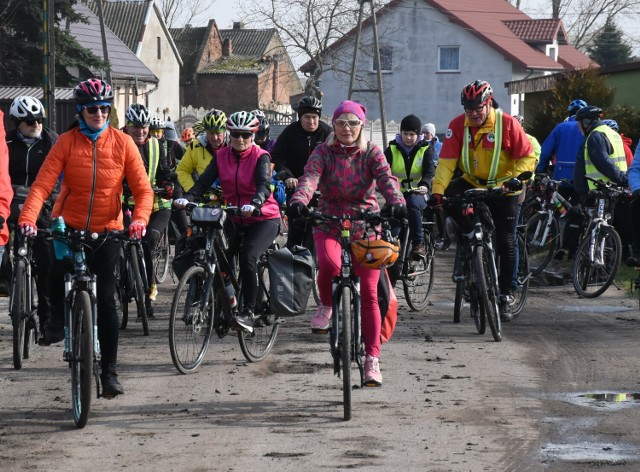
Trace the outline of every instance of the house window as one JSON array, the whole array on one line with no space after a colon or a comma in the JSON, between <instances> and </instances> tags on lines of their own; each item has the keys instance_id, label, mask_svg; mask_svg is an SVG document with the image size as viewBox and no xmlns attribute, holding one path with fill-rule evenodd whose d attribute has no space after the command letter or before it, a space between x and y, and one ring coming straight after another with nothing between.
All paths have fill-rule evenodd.
<instances>
[{"instance_id":1,"label":"house window","mask_svg":"<svg viewBox=\"0 0 640 472\"><path fill-rule=\"evenodd\" d=\"M439 56L438 61L439 66L438 69L439 72L458 72L460 69L460 46L438 46L438 52Z\"/></svg>"},{"instance_id":2,"label":"house window","mask_svg":"<svg viewBox=\"0 0 640 472\"><path fill-rule=\"evenodd\" d=\"M558 60L558 56L557 49L554 45L547 45L546 48L546 55L556 61Z\"/></svg>"},{"instance_id":3,"label":"house window","mask_svg":"<svg viewBox=\"0 0 640 472\"><path fill-rule=\"evenodd\" d=\"M379 49L381 66L380 71L392 71L393 61L393 49L389 46L380 46ZM373 72L378 70L377 58L374 52L373 57Z\"/></svg>"},{"instance_id":4,"label":"house window","mask_svg":"<svg viewBox=\"0 0 640 472\"><path fill-rule=\"evenodd\" d=\"M159 61L162 57L161 56L161 37L157 37L157 58Z\"/></svg>"}]
</instances>

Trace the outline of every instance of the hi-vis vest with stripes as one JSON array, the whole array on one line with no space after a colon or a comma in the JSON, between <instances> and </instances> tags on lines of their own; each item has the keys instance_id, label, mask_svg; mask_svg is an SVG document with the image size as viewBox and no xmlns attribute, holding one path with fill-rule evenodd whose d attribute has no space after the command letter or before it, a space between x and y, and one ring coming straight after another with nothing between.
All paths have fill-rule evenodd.
<instances>
[{"instance_id":1,"label":"hi-vis vest with stripes","mask_svg":"<svg viewBox=\"0 0 640 472\"><path fill-rule=\"evenodd\" d=\"M407 175L407 171L403 155L398 145L391 145L390 149L392 154L391 172L396 177L401 184L402 190L406 190L416 188L422 177L422 173L424 154L428 150L430 145L423 146L418 149L412 163L409 175Z\"/></svg>"},{"instance_id":2,"label":"hi-vis vest with stripes","mask_svg":"<svg viewBox=\"0 0 640 472\"><path fill-rule=\"evenodd\" d=\"M593 132L598 131L603 133L611 143L613 148L613 152L609 154L609 158L613 161L615 165L620 171L625 172L627 171L627 166L623 143L619 134L604 124L593 129L587 138L587 142ZM585 142L584 156L585 164L585 175L594 179L600 179L604 181L609 181L610 179L601 173L590 160L587 146ZM596 188L594 183L588 180L588 186L591 191Z\"/></svg>"},{"instance_id":3,"label":"hi-vis vest with stripes","mask_svg":"<svg viewBox=\"0 0 640 472\"><path fill-rule=\"evenodd\" d=\"M160 143L155 137L151 137L148 142L148 157L149 161L148 170L148 177L151 187L154 187L156 183L156 172L159 164L160 154ZM154 212L160 209L171 209L171 200L162 199L156 195L154 198L153 210ZM130 204L134 204L133 195L128 200Z\"/></svg>"},{"instance_id":4,"label":"hi-vis vest with stripes","mask_svg":"<svg viewBox=\"0 0 640 472\"><path fill-rule=\"evenodd\" d=\"M496 178L501 156L503 133L503 114L501 110L495 110L494 150L488 176L485 183L476 177L472 173L470 162L469 143L472 138L468 127L464 127L464 131L461 161L463 172L478 185L485 185L489 188L513 178L510 176Z\"/></svg>"}]
</instances>

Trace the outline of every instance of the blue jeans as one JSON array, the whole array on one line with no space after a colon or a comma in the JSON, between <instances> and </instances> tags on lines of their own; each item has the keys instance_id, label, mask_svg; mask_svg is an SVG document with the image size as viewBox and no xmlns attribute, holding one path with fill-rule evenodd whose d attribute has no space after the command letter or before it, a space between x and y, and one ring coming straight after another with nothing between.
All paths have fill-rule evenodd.
<instances>
[{"instance_id":1,"label":"blue jeans","mask_svg":"<svg viewBox=\"0 0 640 472\"><path fill-rule=\"evenodd\" d=\"M426 205L425 195L413 193L415 194L405 195L407 210L407 217L409 229L409 238L413 243L414 247L417 244L424 244L422 228L422 218L423 212L426 208L427 204Z\"/></svg>"}]
</instances>

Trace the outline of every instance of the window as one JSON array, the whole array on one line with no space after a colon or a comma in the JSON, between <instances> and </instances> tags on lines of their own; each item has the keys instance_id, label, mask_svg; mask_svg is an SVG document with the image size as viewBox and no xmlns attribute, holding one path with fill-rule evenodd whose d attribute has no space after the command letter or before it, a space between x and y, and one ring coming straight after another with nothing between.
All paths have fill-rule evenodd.
<instances>
[{"instance_id":1,"label":"window","mask_svg":"<svg viewBox=\"0 0 640 472\"><path fill-rule=\"evenodd\" d=\"M460 70L459 57L460 50L459 46L440 46L438 49L439 56L438 61L439 66L438 69L439 72L457 72Z\"/></svg>"},{"instance_id":2,"label":"window","mask_svg":"<svg viewBox=\"0 0 640 472\"><path fill-rule=\"evenodd\" d=\"M379 49L381 66L380 71L392 71L393 61L393 52L391 47L387 46L380 46ZM373 58L373 71L378 71L378 65L376 56L374 51Z\"/></svg>"},{"instance_id":3,"label":"window","mask_svg":"<svg viewBox=\"0 0 640 472\"><path fill-rule=\"evenodd\" d=\"M161 37L157 37L157 58L158 60L162 59L161 54Z\"/></svg>"}]
</instances>

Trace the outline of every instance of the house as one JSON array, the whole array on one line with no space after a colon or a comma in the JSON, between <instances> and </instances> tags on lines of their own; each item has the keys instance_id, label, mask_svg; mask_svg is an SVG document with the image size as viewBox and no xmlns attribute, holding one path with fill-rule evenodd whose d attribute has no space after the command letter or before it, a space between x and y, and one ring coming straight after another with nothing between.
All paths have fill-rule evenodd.
<instances>
[{"instance_id":1,"label":"house","mask_svg":"<svg viewBox=\"0 0 640 472\"><path fill-rule=\"evenodd\" d=\"M425 122L433 122L439 132L444 131L453 117L461 113L460 92L464 85L476 79L488 80L492 85L496 99L505 112L518 113L521 96L509 96L504 84L508 81L590 66L593 61L568 44L566 32L560 20L534 20L504 0L485 0L480 4L472 0L393 0L376 12L386 120L399 122L407 114L414 113ZM330 47L320 84L325 109L331 111L347 96L355 44L356 27ZM373 55L373 21L371 17L363 21L353 99L363 102L372 120L381 117L377 92L377 67ZM309 73L313 65L310 60L299 69L303 72Z\"/></svg>"},{"instance_id":2,"label":"house","mask_svg":"<svg viewBox=\"0 0 640 472\"><path fill-rule=\"evenodd\" d=\"M139 89L124 104L125 109L132 103L141 103L147 106L151 112L157 114L164 119L179 114L180 106L179 80L182 60L160 10L155 0L102 0L105 24L139 59L158 79L155 87ZM95 14L98 10L95 0L82 0Z\"/></svg>"},{"instance_id":3,"label":"house","mask_svg":"<svg viewBox=\"0 0 640 472\"><path fill-rule=\"evenodd\" d=\"M290 101L291 96L301 93L302 87L291 60L276 29L245 29L241 22L234 23L233 29L218 29L216 22L211 19L206 27L189 27L170 29L184 62L180 82L184 106L202 107L206 109L217 108L229 113L240 110L264 109L272 114L287 114L291 112Z\"/></svg>"}]
</instances>

